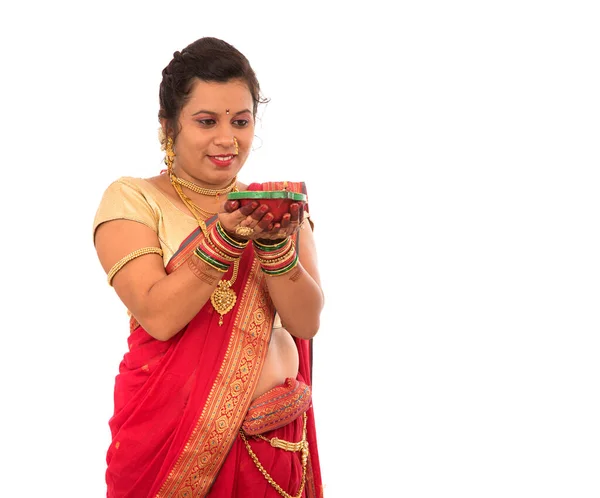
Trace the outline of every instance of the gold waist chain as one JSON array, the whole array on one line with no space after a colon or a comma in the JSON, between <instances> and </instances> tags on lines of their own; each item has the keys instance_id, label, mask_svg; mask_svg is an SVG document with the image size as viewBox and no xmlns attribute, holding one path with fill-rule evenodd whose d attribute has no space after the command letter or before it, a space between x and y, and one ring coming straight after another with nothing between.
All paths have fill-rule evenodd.
<instances>
[{"instance_id":1,"label":"gold waist chain","mask_svg":"<svg viewBox=\"0 0 600 498\"><path fill-rule=\"evenodd\" d=\"M303 415L303 428L302 441L293 443L277 438L269 439L261 435L256 435L253 437L261 439L270 443L272 447L279 448L286 451L297 452L301 451L302 455L301 459L302 463L302 474L300 487L298 493L294 496L290 495L279 486L263 467L255 453L253 452L244 432L240 429L240 435L250 456L258 469L269 483L274 487L279 494L285 498L301 498L306 482L306 474L308 458L308 443L306 435L307 416L306 411Z\"/></svg>"}]
</instances>

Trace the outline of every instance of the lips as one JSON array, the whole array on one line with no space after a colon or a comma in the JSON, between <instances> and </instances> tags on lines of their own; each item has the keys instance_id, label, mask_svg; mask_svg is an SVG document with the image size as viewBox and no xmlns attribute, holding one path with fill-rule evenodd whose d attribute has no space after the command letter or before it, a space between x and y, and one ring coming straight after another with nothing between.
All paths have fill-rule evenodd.
<instances>
[{"instance_id":1,"label":"lips","mask_svg":"<svg viewBox=\"0 0 600 498\"><path fill-rule=\"evenodd\" d=\"M208 156L211 161L216 165L220 167L225 167L230 165L233 161L235 157L235 156L231 154L229 155L224 155Z\"/></svg>"}]
</instances>

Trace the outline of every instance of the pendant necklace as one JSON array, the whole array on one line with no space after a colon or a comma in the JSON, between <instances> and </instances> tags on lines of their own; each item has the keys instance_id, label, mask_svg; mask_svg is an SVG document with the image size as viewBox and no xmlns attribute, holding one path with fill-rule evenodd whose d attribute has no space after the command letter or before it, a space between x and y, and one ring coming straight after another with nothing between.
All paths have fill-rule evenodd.
<instances>
[{"instance_id":1,"label":"pendant necklace","mask_svg":"<svg viewBox=\"0 0 600 498\"><path fill-rule=\"evenodd\" d=\"M187 196L183 192L181 186L184 186L202 195L213 196L217 197L221 194L233 191L238 191L235 176L230 185L222 189L217 190L209 189L205 189L185 180L179 179L171 170L170 175L171 183L182 201L190 211L195 218L205 237L208 239L208 231L206 225L205 220L218 213L210 212L199 207ZM237 278L239 266L239 258L234 263L232 276L229 280L223 279L220 280L217 287L211 295L210 300L213 307L220 316L219 325L223 325L223 316L233 309L237 300L237 297L232 287Z\"/></svg>"}]
</instances>

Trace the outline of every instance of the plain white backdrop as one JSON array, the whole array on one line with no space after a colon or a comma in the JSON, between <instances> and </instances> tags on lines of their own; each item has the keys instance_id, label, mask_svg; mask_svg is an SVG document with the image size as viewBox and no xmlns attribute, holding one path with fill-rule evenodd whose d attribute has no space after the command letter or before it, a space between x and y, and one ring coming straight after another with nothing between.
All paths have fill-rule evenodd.
<instances>
[{"instance_id":1,"label":"plain white backdrop","mask_svg":"<svg viewBox=\"0 0 600 498\"><path fill-rule=\"evenodd\" d=\"M320 334L315 338L314 395L326 497L478 498L595 497L600 495L599 355L600 239L598 234L600 93L598 13L592 1L458 2L342 2L30 2L3 6L1 18L2 208L1 420L2 496L105 497L104 474L114 376L126 347L127 317L96 259L90 226L103 190L120 175L153 176L163 167L157 135L158 89L162 70L175 52L201 36L217 36L233 44L248 57L270 102L262 108L254 151L241 175L243 181L304 180L308 185L326 301Z\"/></svg>"}]
</instances>

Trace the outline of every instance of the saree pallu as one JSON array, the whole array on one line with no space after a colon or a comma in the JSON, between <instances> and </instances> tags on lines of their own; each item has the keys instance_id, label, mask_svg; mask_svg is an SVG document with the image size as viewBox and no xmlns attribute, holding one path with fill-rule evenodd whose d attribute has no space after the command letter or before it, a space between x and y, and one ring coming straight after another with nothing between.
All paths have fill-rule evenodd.
<instances>
[{"instance_id":1,"label":"saree pallu","mask_svg":"<svg viewBox=\"0 0 600 498\"><path fill-rule=\"evenodd\" d=\"M115 384L115 412L109 422L112 438L107 454L107 498L182 498L243 496L247 498L279 496L254 465L240 439L239 430L247 414L267 353L275 311L252 247L248 247L240 259L237 279L233 285L237 300L235 308L223 317L223 325L219 327L219 317L209 301L185 328L168 341L154 340L132 317L128 351L121 362ZM292 495L297 492L296 479L300 469L297 456L280 455L288 452L253 442L259 458L278 483ZM305 498L321 498L322 492L313 411L311 406L307 412L307 437L310 449ZM186 262L203 236L199 228L185 240L165 269L170 273ZM299 379L311 386L311 341L294 338L300 358ZM302 416L267 435L296 442L301 435ZM231 279L231 269L223 278Z\"/></svg>"}]
</instances>

